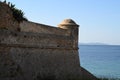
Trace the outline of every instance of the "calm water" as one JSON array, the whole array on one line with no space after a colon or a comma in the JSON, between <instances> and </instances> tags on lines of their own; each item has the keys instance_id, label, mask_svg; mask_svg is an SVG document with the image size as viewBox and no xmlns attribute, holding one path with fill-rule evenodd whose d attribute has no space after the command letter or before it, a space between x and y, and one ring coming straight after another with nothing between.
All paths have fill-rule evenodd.
<instances>
[{"instance_id":1,"label":"calm water","mask_svg":"<svg viewBox=\"0 0 120 80\"><path fill-rule=\"evenodd\" d=\"M83 45L79 46L80 50L79 48L80 61L82 66L93 74L99 77L113 77L120 78L120 46L104 45Z\"/></svg>"}]
</instances>

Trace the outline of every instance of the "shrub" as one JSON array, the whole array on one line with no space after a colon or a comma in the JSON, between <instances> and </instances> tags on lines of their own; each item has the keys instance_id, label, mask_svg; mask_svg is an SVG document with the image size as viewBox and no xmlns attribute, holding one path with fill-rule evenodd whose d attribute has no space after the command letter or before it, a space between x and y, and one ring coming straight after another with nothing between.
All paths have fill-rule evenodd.
<instances>
[{"instance_id":1,"label":"shrub","mask_svg":"<svg viewBox=\"0 0 120 80\"><path fill-rule=\"evenodd\" d=\"M6 0L2 2L6 4L9 6L12 11L13 17L19 22L23 21L23 20L27 21L27 18L24 17L24 14L22 10L16 8L15 5L9 2L7 3Z\"/></svg>"}]
</instances>

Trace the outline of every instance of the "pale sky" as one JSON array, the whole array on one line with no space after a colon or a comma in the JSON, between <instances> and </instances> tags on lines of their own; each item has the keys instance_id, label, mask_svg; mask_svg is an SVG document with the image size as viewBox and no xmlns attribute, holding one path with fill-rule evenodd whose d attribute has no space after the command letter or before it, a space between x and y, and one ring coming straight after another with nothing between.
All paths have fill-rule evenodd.
<instances>
[{"instance_id":1,"label":"pale sky","mask_svg":"<svg viewBox=\"0 0 120 80\"><path fill-rule=\"evenodd\" d=\"M69 18L73 19L76 23L80 25L79 38L80 36L79 42L83 43L96 42L111 44L120 45L120 0L7 0L7 2L11 2L16 5L16 7L22 10L23 10L24 13L28 20L39 23L56 26L63 20L67 18Z\"/></svg>"}]
</instances>

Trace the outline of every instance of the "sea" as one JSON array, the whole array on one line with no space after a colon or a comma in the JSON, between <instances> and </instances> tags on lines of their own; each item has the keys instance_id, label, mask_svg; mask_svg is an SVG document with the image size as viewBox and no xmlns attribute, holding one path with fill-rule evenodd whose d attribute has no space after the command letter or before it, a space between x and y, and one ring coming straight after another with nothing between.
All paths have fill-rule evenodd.
<instances>
[{"instance_id":1,"label":"sea","mask_svg":"<svg viewBox=\"0 0 120 80\"><path fill-rule=\"evenodd\" d=\"M90 72L94 75L98 77L103 77L116 78L120 78L120 45L81 45L80 44L79 49L80 65Z\"/></svg>"}]
</instances>

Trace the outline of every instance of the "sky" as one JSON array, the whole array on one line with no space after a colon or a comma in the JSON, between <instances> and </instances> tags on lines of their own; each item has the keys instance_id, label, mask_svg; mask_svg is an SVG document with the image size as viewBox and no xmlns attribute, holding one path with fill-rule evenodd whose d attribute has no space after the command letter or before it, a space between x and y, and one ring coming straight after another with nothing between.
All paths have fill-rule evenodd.
<instances>
[{"instance_id":1,"label":"sky","mask_svg":"<svg viewBox=\"0 0 120 80\"><path fill-rule=\"evenodd\" d=\"M12 2L16 7L20 9L25 13L25 17L29 20L35 22L49 25L56 26L62 21L65 19L69 19L69 18L73 19L76 23L80 25L79 30L79 42L82 43L96 43L96 42L109 44L116 45L120 45L120 0L28 0L5 0L8 2ZM4 0L0 0L2 1Z\"/></svg>"}]
</instances>

